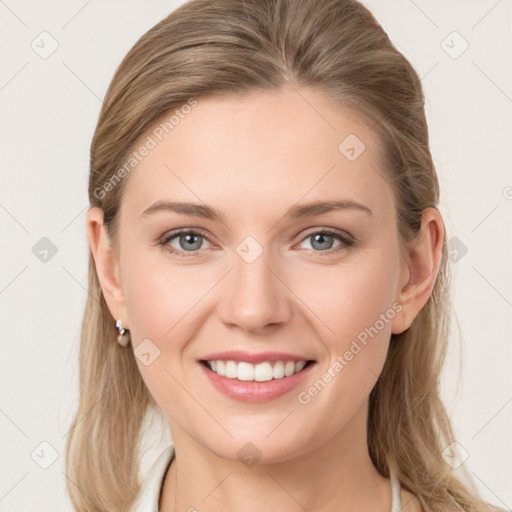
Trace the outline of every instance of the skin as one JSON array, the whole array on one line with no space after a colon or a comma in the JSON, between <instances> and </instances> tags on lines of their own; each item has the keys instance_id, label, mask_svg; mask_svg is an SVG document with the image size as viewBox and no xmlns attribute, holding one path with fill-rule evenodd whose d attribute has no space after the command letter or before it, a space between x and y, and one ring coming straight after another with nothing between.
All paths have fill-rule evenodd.
<instances>
[{"instance_id":1,"label":"skin","mask_svg":"<svg viewBox=\"0 0 512 512\"><path fill-rule=\"evenodd\" d=\"M377 137L358 115L334 106L314 90L284 88L278 92L253 94L240 99L200 98L196 107L132 170L121 202L118 259L108 242L100 208L90 208L87 218L88 233L102 289L112 316L130 330L133 347L150 338L161 354L147 367L137 360L142 377L155 400L167 415L177 455L166 475L159 509L164 512L195 510L221 511L232 510L343 511L366 510L389 512L391 505L390 481L377 472L368 454L366 426L369 394L382 370L391 336L408 328L431 294L440 260L444 233L442 220L436 208L424 210L421 235L406 253L401 252L396 225L394 195L383 174ZM200 370L197 360L209 352L231 350L290 352L318 362L304 384L276 399L258 404L236 401L215 390ZM312 386L362 331L398 302L402 308L307 406L298 402L296 395ZM166 211L141 218L141 213L156 201L165 199L211 205L223 215L224 223ZM298 203L343 199L359 202L373 210L371 215L356 209L337 210L306 218L288 220L284 212ZM199 238L196 253L186 251L187 241L178 236L166 244L191 256L182 260L157 243L161 236L179 228L198 228L208 238ZM349 161L337 148L348 134L356 134L367 148L355 161ZM235 250L247 236L252 236L264 252L249 265ZM311 236L327 228L349 233L357 240L349 247L335 237L317 245ZM261 460L251 468L241 463L236 453L249 441L261 452ZM422 510L417 499L402 489L402 507L408 512Z\"/></svg>"}]
</instances>

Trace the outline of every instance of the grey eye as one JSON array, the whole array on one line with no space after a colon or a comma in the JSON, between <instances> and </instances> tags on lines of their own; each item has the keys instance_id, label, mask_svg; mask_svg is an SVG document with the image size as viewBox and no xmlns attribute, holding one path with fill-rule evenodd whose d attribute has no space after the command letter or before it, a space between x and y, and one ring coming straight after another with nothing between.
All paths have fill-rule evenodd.
<instances>
[{"instance_id":1,"label":"grey eye","mask_svg":"<svg viewBox=\"0 0 512 512\"><path fill-rule=\"evenodd\" d=\"M204 238L202 235L195 233L184 233L173 236L169 243L172 244L176 239L180 245L178 247L174 246L173 247L179 250L190 251L194 251L200 249Z\"/></svg>"},{"instance_id":2,"label":"grey eye","mask_svg":"<svg viewBox=\"0 0 512 512\"><path fill-rule=\"evenodd\" d=\"M327 233L319 232L308 235L303 241L303 243L307 241L311 240L310 247L305 247L319 251L323 251L328 250L333 248L333 244L336 238L340 238L339 235L331 235Z\"/></svg>"}]
</instances>

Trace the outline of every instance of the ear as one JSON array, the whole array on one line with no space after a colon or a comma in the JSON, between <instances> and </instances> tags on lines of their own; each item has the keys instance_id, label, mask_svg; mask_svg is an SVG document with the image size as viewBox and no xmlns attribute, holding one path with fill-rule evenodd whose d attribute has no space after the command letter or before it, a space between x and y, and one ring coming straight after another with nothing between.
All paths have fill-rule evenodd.
<instances>
[{"instance_id":1,"label":"ear","mask_svg":"<svg viewBox=\"0 0 512 512\"><path fill-rule=\"evenodd\" d=\"M121 285L119 263L113 247L111 245L106 228L104 224L104 217L103 210L98 207L93 207L88 210L86 223L90 246L94 259L97 273L105 300L112 315L115 320L120 319L124 328L128 329L129 327L127 319L124 295Z\"/></svg>"},{"instance_id":2,"label":"ear","mask_svg":"<svg viewBox=\"0 0 512 512\"><path fill-rule=\"evenodd\" d=\"M437 276L441 259L445 233L442 217L436 208L430 207L423 210L420 232L407 249L407 256L404 265L403 273L407 281L400 290L397 300L402 306L402 310L392 319L392 334L399 334L409 328L415 318L424 306L431 295Z\"/></svg>"}]
</instances>

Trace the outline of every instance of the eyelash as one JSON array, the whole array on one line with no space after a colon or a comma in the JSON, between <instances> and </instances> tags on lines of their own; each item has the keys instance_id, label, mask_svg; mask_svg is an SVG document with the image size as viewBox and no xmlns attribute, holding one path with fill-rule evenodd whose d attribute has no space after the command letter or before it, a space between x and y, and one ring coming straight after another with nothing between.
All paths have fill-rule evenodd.
<instances>
[{"instance_id":1,"label":"eyelash","mask_svg":"<svg viewBox=\"0 0 512 512\"><path fill-rule=\"evenodd\" d=\"M181 251L167 245L171 240L182 234L187 234L198 235L212 243L203 233L194 229L181 229L166 234L161 237L159 243L166 251L182 259L192 257L194 257L201 250L191 251ZM336 231L327 228L322 230L311 231L300 240L300 244L312 235L319 234L332 236L338 239L345 245L333 249L329 249L324 251L320 251L312 249L306 249L306 250L323 255L329 256L345 248L348 248L354 245L355 240L347 235L345 236Z\"/></svg>"}]
</instances>

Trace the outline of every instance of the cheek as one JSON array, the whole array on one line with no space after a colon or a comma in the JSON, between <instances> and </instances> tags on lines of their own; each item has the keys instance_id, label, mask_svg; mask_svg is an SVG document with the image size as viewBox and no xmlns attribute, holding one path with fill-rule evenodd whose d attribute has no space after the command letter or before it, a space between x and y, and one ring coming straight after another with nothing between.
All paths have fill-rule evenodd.
<instances>
[{"instance_id":1,"label":"cheek","mask_svg":"<svg viewBox=\"0 0 512 512\"><path fill-rule=\"evenodd\" d=\"M180 269L175 266L166 265L164 257L156 258L154 263L149 263L147 255L132 253L124 263L123 287L125 295L127 316L129 320L131 336L140 373L149 391L159 406L171 417L173 412L177 410L183 413L191 407L190 398L180 385L185 383L183 364L189 342L195 338L202 324L197 315L201 313L201 299L214 284L214 275L206 281L190 271L191 267ZM136 355L142 352L142 347L152 355L158 355L147 365Z\"/></svg>"},{"instance_id":2,"label":"cheek","mask_svg":"<svg viewBox=\"0 0 512 512\"><path fill-rule=\"evenodd\" d=\"M367 397L383 367L387 354L391 332L392 321L401 307L394 299L399 268L392 254L382 251L355 258L350 263L327 267L321 267L310 275L311 279L304 281L294 289L299 297L307 297L306 306L315 314L307 313L311 323L316 326L317 337L324 343L324 350L327 356L322 362L321 372L327 372L320 385L337 382L324 397L333 392L341 402L354 404Z\"/></svg>"},{"instance_id":3,"label":"cheek","mask_svg":"<svg viewBox=\"0 0 512 512\"><path fill-rule=\"evenodd\" d=\"M184 329L193 317L195 308L200 306L200 300L214 283L214 275L209 279L199 278L196 273L192 272L190 266L185 265L180 268L177 264L171 265L166 261L164 251L160 253L160 249L151 249L151 254L133 246L133 251L126 250L129 255L125 259L121 258L122 277L126 306L131 332L135 334L138 340L149 338L162 349L166 346L164 342L172 341L173 349L179 348L180 341L188 336Z\"/></svg>"},{"instance_id":4,"label":"cheek","mask_svg":"<svg viewBox=\"0 0 512 512\"><path fill-rule=\"evenodd\" d=\"M310 298L308 304L318 317L315 321L317 337L323 342L326 357L322 359L316 378L298 390L297 400L311 421L322 421L328 435L333 434L338 430L340 425L345 425L362 409L383 368L387 355L391 332L391 322L396 313L393 303L393 288L390 283L393 273L387 274L376 267L354 266L350 269L346 267L336 272L330 269L333 280L324 282L317 279L317 284L323 286L303 288L299 293ZM325 420L325 410L330 410L329 421ZM325 293L320 292L321 287Z\"/></svg>"},{"instance_id":5,"label":"cheek","mask_svg":"<svg viewBox=\"0 0 512 512\"><path fill-rule=\"evenodd\" d=\"M305 304L316 316L315 324L319 326L323 337L329 340L330 348L343 350L347 342L375 326L384 338L391 333L390 321L394 316L395 293L398 276L398 266L391 257L376 252L372 254L358 256L337 265L318 267L309 271L308 279L299 278L293 279L293 288L299 297L303 298ZM385 315L384 324L381 320ZM309 315L313 320L314 316Z\"/></svg>"}]
</instances>

